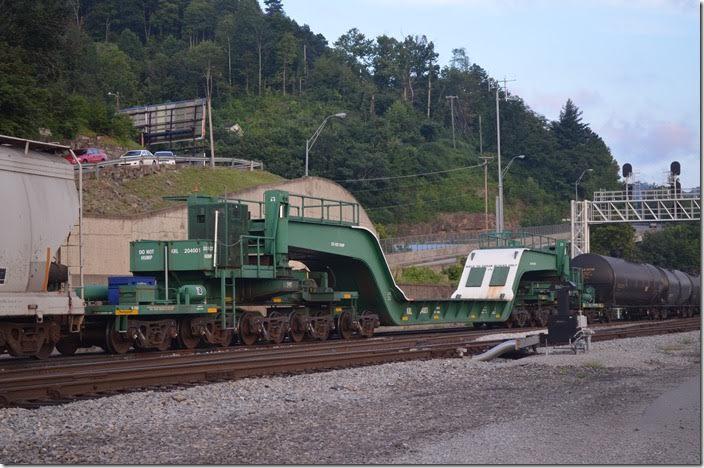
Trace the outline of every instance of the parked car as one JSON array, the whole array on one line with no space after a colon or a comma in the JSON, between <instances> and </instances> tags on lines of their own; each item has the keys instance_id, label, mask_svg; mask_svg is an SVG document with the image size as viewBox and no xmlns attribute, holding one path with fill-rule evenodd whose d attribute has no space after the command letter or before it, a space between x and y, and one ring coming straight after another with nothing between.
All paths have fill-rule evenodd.
<instances>
[{"instance_id":1,"label":"parked car","mask_svg":"<svg viewBox=\"0 0 704 468\"><path fill-rule=\"evenodd\" d=\"M176 161L174 157L174 153L171 151L155 151L154 155L158 162L158 164L162 164L175 165Z\"/></svg>"},{"instance_id":2,"label":"parked car","mask_svg":"<svg viewBox=\"0 0 704 468\"><path fill-rule=\"evenodd\" d=\"M118 165L123 166L129 165L130 166L135 166L151 164L158 164L158 161L150 151L146 150L130 150L120 156Z\"/></svg>"},{"instance_id":3,"label":"parked car","mask_svg":"<svg viewBox=\"0 0 704 468\"><path fill-rule=\"evenodd\" d=\"M110 158L101 150L97 148L79 148L73 150L74 154L81 164L91 163L97 163L106 161ZM70 154L67 154L63 157L72 164L76 164L76 162Z\"/></svg>"}]
</instances>

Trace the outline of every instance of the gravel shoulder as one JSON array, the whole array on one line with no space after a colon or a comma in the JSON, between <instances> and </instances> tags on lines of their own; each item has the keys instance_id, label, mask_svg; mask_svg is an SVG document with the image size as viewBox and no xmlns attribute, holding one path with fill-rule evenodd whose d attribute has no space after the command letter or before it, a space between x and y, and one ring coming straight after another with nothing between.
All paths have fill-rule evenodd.
<instances>
[{"instance_id":1,"label":"gravel shoulder","mask_svg":"<svg viewBox=\"0 0 704 468\"><path fill-rule=\"evenodd\" d=\"M238 380L170 391L147 391L36 409L0 409L0 463L177 464L302 463L405 463L559 463L701 463L700 331L677 334L595 343L589 355L568 354L534 355L518 360L498 360L482 364L468 358L405 362L303 375Z\"/></svg>"}]
</instances>

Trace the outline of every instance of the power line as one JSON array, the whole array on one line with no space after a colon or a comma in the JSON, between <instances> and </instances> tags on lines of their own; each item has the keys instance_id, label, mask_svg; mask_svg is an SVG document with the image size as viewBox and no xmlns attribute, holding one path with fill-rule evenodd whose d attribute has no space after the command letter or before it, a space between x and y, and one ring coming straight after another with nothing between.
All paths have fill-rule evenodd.
<instances>
[{"instance_id":1,"label":"power line","mask_svg":"<svg viewBox=\"0 0 704 468\"><path fill-rule=\"evenodd\" d=\"M408 178L415 177L424 177L426 176L440 174L453 172L481 167L484 165L482 164L476 164L478 165L466 166L439 171L435 171L429 172L406 175L385 177L372 178L356 179L347 179L343 180L333 179L333 181L342 183L343 182L366 182L388 180L392 180Z\"/></svg>"}]
</instances>

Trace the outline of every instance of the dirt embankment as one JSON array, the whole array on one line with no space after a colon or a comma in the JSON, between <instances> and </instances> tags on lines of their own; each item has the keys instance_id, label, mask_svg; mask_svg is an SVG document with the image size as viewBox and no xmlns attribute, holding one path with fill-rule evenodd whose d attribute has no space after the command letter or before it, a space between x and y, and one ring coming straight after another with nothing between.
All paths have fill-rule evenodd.
<instances>
[{"instance_id":1,"label":"dirt embankment","mask_svg":"<svg viewBox=\"0 0 704 468\"><path fill-rule=\"evenodd\" d=\"M392 226L393 237L435 234L444 233L477 232L482 231L486 229L485 213L471 213L459 212L457 213L439 213L434 220L427 222L411 224L398 224ZM495 218L493 213L489 213L489 230L496 229ZM506 229L514 229L518 224L506 220Z\"/></svg>"}]
</instances>

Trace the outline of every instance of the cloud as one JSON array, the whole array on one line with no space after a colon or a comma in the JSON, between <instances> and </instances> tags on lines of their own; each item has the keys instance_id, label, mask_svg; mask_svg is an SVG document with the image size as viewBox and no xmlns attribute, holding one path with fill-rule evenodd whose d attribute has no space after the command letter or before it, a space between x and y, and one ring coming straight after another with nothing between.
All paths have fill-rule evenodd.
<instances>
[{"instance_id":1,"label":"cloud","mask_svg":"<svg viewBox=\"0 0 704 468\"><path fill-rule=\"evenodd\" d=\"M541 89L525 89L517 85L515 88L516 94L522 97L527 104L534 110L552 120L558 120L560 111L568 99L572 100L578 108L587 114L604 102L604 98L599 92L592 90L583 88L574 90L567 92L559 92L551 93L545 92ZM589 118L585 115L584 122L589 123Z\"/></svg>"},{"instance_id":2,"label":"cloud","mask_svg":"<svg viewBox=\"0 0 704 468\"><path fill-rule=\"evenodd\" d=\"M699 153L699 133L693 125L685 122L669 121L655 121L649 116L639 115L635 119L626 121L613 116L595 130L600 134L610 148L615 159L621 164L628 162L634 165L634 170L640 173L640 179L649 182L662 183L671 161L678 160L683 167L682 180L684 186L700 186L699 173L700 162Z\"/></svg>"}]
</instances>

